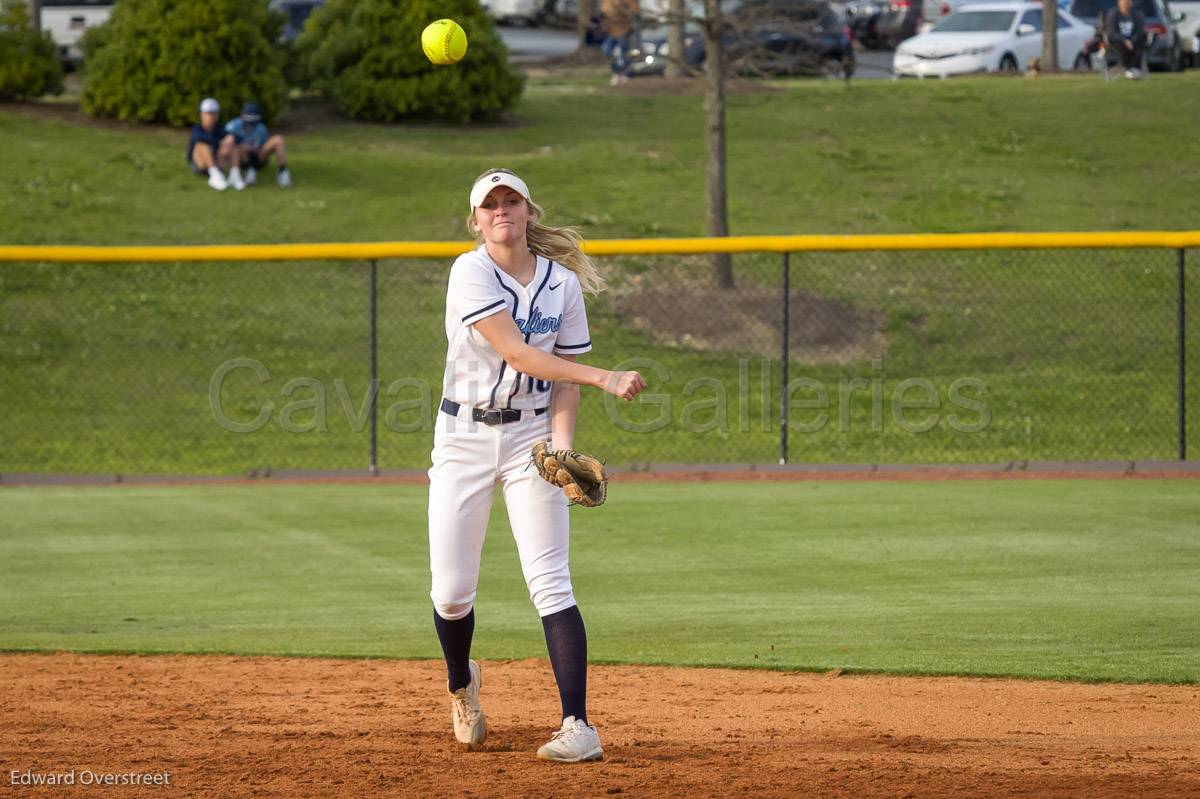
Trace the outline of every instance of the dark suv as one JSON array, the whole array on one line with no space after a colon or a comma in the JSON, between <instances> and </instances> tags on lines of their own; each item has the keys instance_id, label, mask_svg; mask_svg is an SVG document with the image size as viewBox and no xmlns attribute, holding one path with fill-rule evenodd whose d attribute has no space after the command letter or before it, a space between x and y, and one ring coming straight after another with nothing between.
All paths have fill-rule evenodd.
<instances>
[{"instance_id":1,"label":"dark suv","mask_svg":"<svg viewBox=\"0 0 1200 799\"><path fill-rule=\"evenodd\" d=\"M740 2L722 3L723 23L722 39L729 65L742 74L823 74L849 77L854 72L855 60L850 31L826 0L744 0ZM666 27L642 30L629 53L628 75L663 74L668 56ZM685 28L683 62L696 67L705 60L705 39L697 26L688 24Z\"/></svg>"},{"instance_id":2,"label":"dark suv","mask_svg":"<svg viewBox=\"0 0 1200 799\"><path fill-rule=\"evenodd\" d=\"M924 22L924 3L920 0L886 0L880 3L880 11L876 24L876 36L887 48L895 48L903 41L916 35Z\"/></svg>"},{"instance_id":3,"label":"dark suv","mask_svg":"<svg viewBox=\"0 0 1200 799\"><path fill-rule=\"evenodd\" d=\"M1173 16L1167 0L1134 0L1133 6L1145 16L1146 28L1150 41L1146 54L1148 67L1180 72L1184 67L1184 53L1182 43L1174 25ZM1069 14L1098 29L1103 29L1104 17L1116 5L1116 0L1073 0Z\"/></svg>"},{"instance_id":4,"label":"dark suv","mask_svg":"<svg viewBox=\"0 0 1200 799\"><path fill-rule=\"evenodd\" d=\"M885 7L890 7L890 0L852 0L845 5L845 16L846 22L852 33L853 38L865 47L872 49L881 49L885 44L878 34L878 24Z\"/></svg>"}]
</instances>

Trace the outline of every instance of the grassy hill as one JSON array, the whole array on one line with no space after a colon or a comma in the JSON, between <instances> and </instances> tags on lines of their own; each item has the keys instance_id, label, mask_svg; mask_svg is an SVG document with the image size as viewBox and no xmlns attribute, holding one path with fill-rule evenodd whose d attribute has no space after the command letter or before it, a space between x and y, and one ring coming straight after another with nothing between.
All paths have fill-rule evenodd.
<instances>
[{"instance_id":1,"label":"grassy hill","mask_svg":"<svg viewBox=\"0 0 1200 799\"><path fill-rule=\"evenodd\" d=\"M793 460L927 462L1013 459L1172 457L1175 438L1175 260L1167 251L795 255L790 377L812 378L791 415ZM703 121L698 97L608 91L591 79L534 80L512 120L490 127L380 126L339 122L301 104L287 123L297 187L283 192L269 182L241 194L212 192L185 171L180 131L91 125L70 114L1 107L0 240L15 243L170 243L462 239L468 184L484 168L503 164L521 171L555 222L579 225L588 237L703 234ZM0 471L240 472L250 468L354 468L366 465L366 435L354 421L367 387L366 265L364 264L0 265L0 401L6 410ZM1189 102L1200 77L1190 74L1108 85L1089 76L1030 82L994 79L852 86L801 80L730 98L730 210L734 233L845 233L934 231L1192 228L1200 217L1199 105ZM585 401L579 440L617 462L674 460L771 462L777 457L779 368L762 366L779 349L779 261L748 255L737 260L738 290L713 291L702 259L632 258L606 261L614 289L590 305L597 365L647 357L653 396L619 413L628 422L652 423L670 397L669 423L650 433L628 430L593 392ZM396 263L380 266L380 370L383 380L381 466L426 466L444 348L441 322L446 263ZM247 369L233 372L218 399L228 417L248 422L270 403L270 421L255 433L229 433L214 422L209 394L215 371L237 357L252 359L270 371L265 383ZM891 404L904 380L927 380L940 406L902 411L910 429L933 411L939 421L925 433L902 428ZM947 412L972 425L981 414L949 405L952 385L978 380L965 394L987 404L987 425L972 434L952 429ZM1190 307L1200 319L1200 281L1191 280ZM325 398L324 420L303 402ZM1192 377L1192 407L1200 407L1200 379ZM426 411L394 406L417 400Z\"/></svg>"}]
</instances>

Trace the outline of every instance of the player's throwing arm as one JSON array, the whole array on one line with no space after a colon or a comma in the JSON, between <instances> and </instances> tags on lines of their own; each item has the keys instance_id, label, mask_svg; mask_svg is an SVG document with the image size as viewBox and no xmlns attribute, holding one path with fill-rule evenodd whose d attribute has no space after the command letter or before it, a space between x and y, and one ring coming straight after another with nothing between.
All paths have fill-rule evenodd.
<instances>
[{"instance_id":1,"label":"player's throwing arm","mask_svg":"<svg viewBox=\"0 0 1200 799\"><path fill-rule=\"evenodd\" d=\"M541 618L562 707L562 726L537 753L540 758L562 762L598 760L603 753L595 726L588 723L586 704L587 643L583 620L575 601L568 565L569 502L591 507L604 503L608 477L600 460L574 451L574 432L582 385L596 388L631 401L647 386L636 371L611 371L576 362L592 348L583 295L599 291L604 283L573 230L546 226L525 182L509 170L493 169L480 176L471 188L468 228L480 246L455 260L448 279L445 323L448 345L445 376L430 467L429 530L434 621L446 662L455 736L470 749L483 745L488 727L480 705L481 673L479 663L470 658L481 553L495 485L501 484L530 597Z\"/></svg>"}]
</instances>

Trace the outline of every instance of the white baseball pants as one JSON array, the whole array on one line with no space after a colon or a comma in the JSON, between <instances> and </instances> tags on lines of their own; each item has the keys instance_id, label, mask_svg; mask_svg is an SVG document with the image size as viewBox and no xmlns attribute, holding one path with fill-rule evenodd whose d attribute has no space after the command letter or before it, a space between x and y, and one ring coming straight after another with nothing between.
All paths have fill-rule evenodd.
<instances>
[{"instance_id":1,"label":"white baseball pants","mask_svg":"<svg viewBox=\"0 0 1200 799\"><path fill-rule=\"evenodd\" d=\"M542 617L575 605L568 565L569 539L568 501L560 489L543 480L530 462L531 447L536 440L550 440L550 411L540 415L524 410L519 421L489 426L471 419L471 408L463 404L456 417L438 410L429 487L429 532L432 585L430 596L439 615L446 620L461 619L471 611L476 597L482 550L496 483L500 481L530 598Z\"/></svg>"}]
</instances>

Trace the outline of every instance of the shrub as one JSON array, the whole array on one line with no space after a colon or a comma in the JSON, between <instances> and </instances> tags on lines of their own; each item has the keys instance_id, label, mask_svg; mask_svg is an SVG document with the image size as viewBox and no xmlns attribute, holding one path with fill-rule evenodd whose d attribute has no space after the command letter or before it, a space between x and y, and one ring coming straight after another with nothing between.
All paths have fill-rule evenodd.
<instances>
[{"instance_id":1,"label":"shrub","mask_svg":"<svg viewBox=\"0 0 1200 799\"><path fill-rule=\"evenodd\" d=\"M282 75L283 53L278 44L284 17L268 8L268 0L122 0L114 5L109 22L86 33L82 43L84 59L83 108L93 115L135 121L185 125L195 121L200 100L211 95L219 100L226 115L236 112L246 100L258 100L266 120L271 121L283 110L287 89Z\"/></svg>"},{"instance_id":2,"label":"shrub","mask_svg":"<svg viewBox=\"0 0 1200 799\"><path fill-rule=\"evenodd\" d=\"M9 2L0 9L0 100L17 100L61 93L63 86L63 74L54 42L48 33L40 33L34 29L26 5L20 2Z\"/></svg>"},{"instance_id":3,"label":"shrub","mask_svg":"<svg viewBox=\"0 0 1200 799\"><path fill-rule=\"evenodd\" d=\"M461 122L495 118L515 102L523 87L523 78L509 68L506 50L477 0L331 0L314 12L298 42L301 60L300 79L302 85L316 89L335 104L342 113L356 119L388 122L411 117L439 118ZM434 66L424 56L419 37L426 24L443 17L454 19L465 28L469 42L467 56L453 66Z\"/></svg>"}]
</instances>

